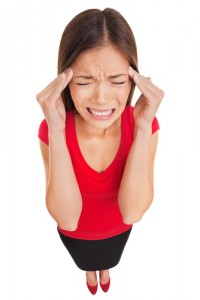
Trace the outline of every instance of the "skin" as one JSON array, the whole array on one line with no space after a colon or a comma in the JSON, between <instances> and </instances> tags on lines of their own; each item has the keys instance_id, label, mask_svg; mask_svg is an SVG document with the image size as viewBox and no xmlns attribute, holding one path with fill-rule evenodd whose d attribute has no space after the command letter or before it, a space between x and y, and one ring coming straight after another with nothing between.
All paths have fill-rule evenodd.
<instances>
[{"instance_id":1,"label":"skin","mask_svg":"<svg viewBox=\"0 0 200 300\"><path fill-rule=\"evenodd\" d=\"M129 63L115 48L109 46L104 48L94 49L83 52L72 66L73 72L73 78L69 84L71 95L76 108L79 114L75 116L76 122L77 134L80 148L85 159L90 166L97 171L101 172L106 169L114 158L119 146L121 131L120 133L121 115L126 105L131 86L131 81L128 73ZM104 111L107 109L115 109L115 110L111 117L106 120L104 119L97 119L89 113L87 108L91 108L100 111ZM111 64L109 63L112 58L115 64Z\"/></svg>"},{"instance_id":2,"label":"skin","mask_svg":"<svg viewBox=\"0 0 200 300\"><path fill-rule=\"evenodd\" d=\"M118 128L120 117L126 105L127 98L129 94L131 86L131 83L128 72L129 64L127 60L116 49L111 46L86 51L81 54L72 66L74 75L73 78L69 84L71 95L76 108L79 113L77 120L89 135L96 135L102 136L108 134L116 125ZM88 112L87 107L99 110L103 110L113 108L115 109L113 116L107 120L98 120L91 118L91 114ZM115 63L113 64L109 63L112 58Z\"/></svg>"},{"instance_id":3,"label":"skin","mask_svg":"<svg viewBox=\"0 0 200 300\"><path fill-rule=\"evenodd\" d=\"M69 84L71 95L78 114L75 115L76 129L80 149L87 163L98 172L105 170L113 160L120 144L121 126L121 115L126 105L131 86L132 79L142 93L135 105L134 113L135 129L134 141L126 165L119 192L119 206L125 223L132 224L139 220L150 205L153 199L153 168L158 139L158 131L151 136L151 128L154 117L164 96L164 92L152 83L150 78L141 75L129 67L129 62L122 56L120 52L110 45L104 47L92 49L83 52L71 66L72 70L67 70L62 73L41 92L36 97L40 105L48 124L49 130L50 148L40 140L40 145L45 168L47 186L49 186L49 195L58 190L66 191L65 200L61 205L62 209L57 208L61 202L55 204L53 209L49 206L49 212L61 228L68 228L69 224L64 221L68 212L69 218L72 214L69 208L73 209L73 215L79 217L81 210L81 199L71 164L64 140L64 135L66 115L61 95L62 90ZM97 272L86 272L87 280L90 285L97 285ZM101 283L107 283L109 278L109 270L101 270ZM65 180L56 182L56 177L62 178L61 173L68 178L73 178L67 188ZM56 152L59 157L65 156L65 161L57 165ZM54 174L58 169L58 172L52 180L49 170L50 164ZM69 195L76 193L77 202L71 200ZM108 116L96 116L96 114L108 112ZM140 186L144 186L145 193L141 193ZM55 202L59 195L50 201ZM58 155L58 145L60 145L60 151ZM57 151L53 148L57 144ZM133 195L130 202L129 195ZM66 162L67 168L63 167Z\"/></svg>"}]
</instances>

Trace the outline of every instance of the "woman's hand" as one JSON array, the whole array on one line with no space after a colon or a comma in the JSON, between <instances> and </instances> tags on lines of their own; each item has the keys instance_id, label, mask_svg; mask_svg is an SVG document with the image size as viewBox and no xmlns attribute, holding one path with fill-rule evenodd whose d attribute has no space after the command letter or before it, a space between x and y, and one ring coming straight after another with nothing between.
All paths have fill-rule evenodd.
<instances>
[{"instance_id":1,"label":"woman's hand","mask_svg":"<svg viewBox=\"0 0 200 300\"><path fill-rule=\"evenodd\" d=\"M145 77L141 75L132 68L130 66L129 71L129 75L134 82L142 93L138 100L137 101L134 108L134 114L135 126L138 128L149 131L151 130L153 120L161 102L164 96L164 92L152 83L150 77Z\"/></svg>"},{"instance_id":2,"label":"woman's hand","mask_svg":"<svg viewBox=\"0 0 200 300\"><path fill-rule=\"evenodd\" d=\"M60 132L64 130L65 128L66 117L66 113L63 101L61 94L62 92L66 87L72 78L73 76L73 71L70 69L68 69L58 75L56 79L51 82L47 87L38 94L37 94L36 98L38 101L44 114L46 120L48 125L49 131L54 132Z\"/></svg>"}]
</instances>

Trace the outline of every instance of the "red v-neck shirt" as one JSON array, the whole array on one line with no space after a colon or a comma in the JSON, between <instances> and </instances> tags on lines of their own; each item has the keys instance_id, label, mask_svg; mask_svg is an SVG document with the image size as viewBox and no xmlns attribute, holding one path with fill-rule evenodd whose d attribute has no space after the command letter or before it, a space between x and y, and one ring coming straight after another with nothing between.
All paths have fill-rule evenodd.
<instances>
[{"instance_id":1,"label":"red v-neck shirt","mask_svg":"<svg viewBox=\"0 0 200 300\"><path fill-rule=\"evenodd\" d=\"M80 149L76 133L75 120L74 114L72 111L66 113L66 142L70 155L76 177L82 197L83 205L82 210L77 229L74 231L69 231L58 228L61 233L72 238L88 240L95 240L108 238L117 235L126 231L132 227L132 225L128 225L123 222L122 216L118 206L118 192L128 154L134 138L134 120L133 111L134 107L128 105L123 112L121 118L121 139L119 147L115 157L109 166L104 171L100 173L96 171L88 165L83 156ZM48 126L45 118L41 123L39 129L38 136L44 143L49 144L48 135ZM155 117L152 123L152 135L156 130L160 129L157 118Z\"/></svg>"}]
</instances>

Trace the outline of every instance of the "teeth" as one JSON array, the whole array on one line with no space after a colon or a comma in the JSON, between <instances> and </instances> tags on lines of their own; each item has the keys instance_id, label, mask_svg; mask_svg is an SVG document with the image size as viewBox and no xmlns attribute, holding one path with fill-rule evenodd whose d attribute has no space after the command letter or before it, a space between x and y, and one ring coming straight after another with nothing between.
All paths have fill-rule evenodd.
<instances>
[{"instance_id":1,"label":"teeth","mask_svg":"<svg viewBox=\"0 0 200 300\"><path fill-rule=\"evenodd\" d=\"M109 116L112 112L113 110L112 109L104 111L99 111L89 108L90 113L96 116Z\"/></svg>"}]
</instances>

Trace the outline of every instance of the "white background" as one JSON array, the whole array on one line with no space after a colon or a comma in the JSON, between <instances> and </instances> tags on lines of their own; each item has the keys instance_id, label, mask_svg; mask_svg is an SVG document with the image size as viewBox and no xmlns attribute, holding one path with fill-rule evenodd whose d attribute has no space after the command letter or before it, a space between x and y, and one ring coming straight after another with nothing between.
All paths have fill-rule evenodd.
<instances>
[{"instance_id":1,"label":"white background","mask_svg":"<svg viewBox=\"0 0 200 300\"><path fill-rule=\"evenodd\" d=\"M140 222L134 226L120 264L110 271L112 283L109 291L106 295L99 289L95 299L158 300L200 300L199 281L200 259L199 231L200 225L199 217L200 185L200 78L199 74L200 66L200 11L197 6L198 1L175 0L171 1L152 0L112 1L63 1L55 0L11 1L7 0L0 4L0 81L1 85L0 96L0 128L1 132L0 161L1 182L0 213L1 244L0 266L1 278L0 299L25 300L46 299L50 300L77 299L91 299L85 283L85 273L77 268L59 239L54 220L48 215L45 205L45 185L44 172L37 134L43 115L35 97L56 75L58 46L65 26L76 14L86 9L111 7L120 11L128 21L134 32L138 48L140 72L146 76L151 76L153 82L165 91L165 97L157 113L161 129L159 133L159 142L155 165L155 195L153 204ZM134 106L138 92L132 101Z\"/></svg>"}]
</instances>

